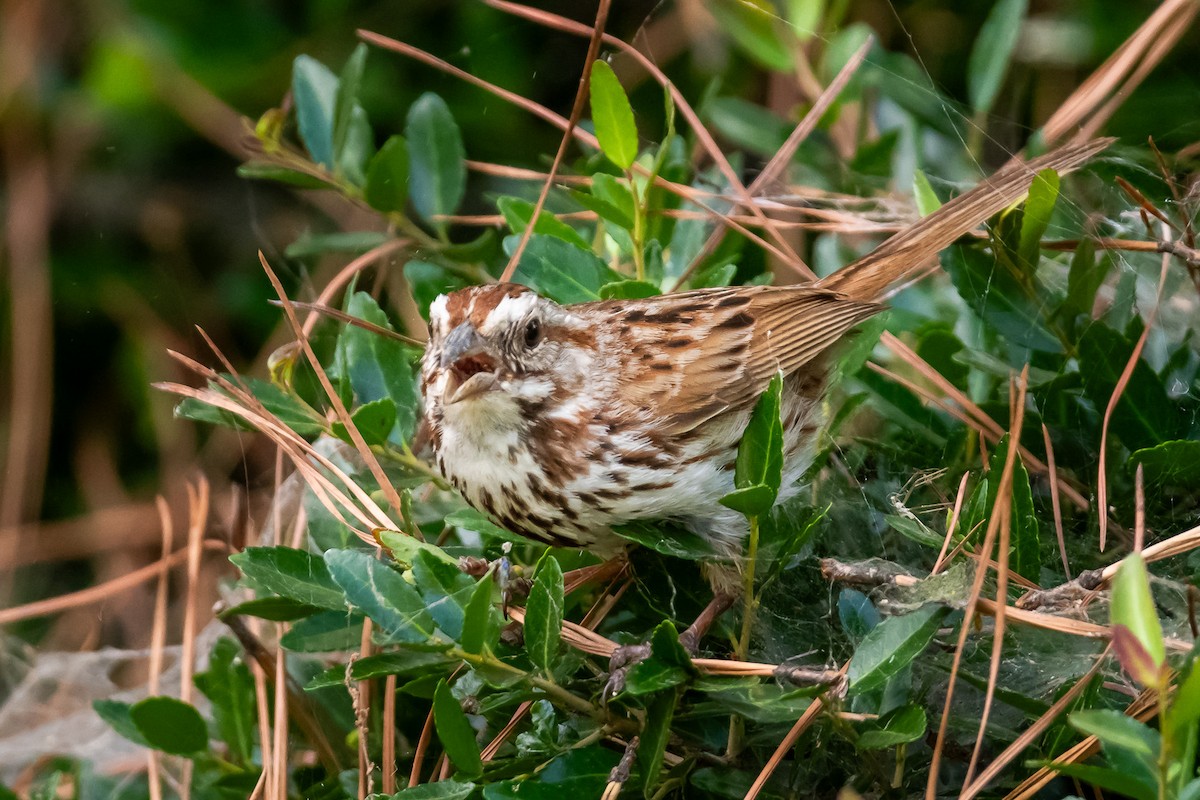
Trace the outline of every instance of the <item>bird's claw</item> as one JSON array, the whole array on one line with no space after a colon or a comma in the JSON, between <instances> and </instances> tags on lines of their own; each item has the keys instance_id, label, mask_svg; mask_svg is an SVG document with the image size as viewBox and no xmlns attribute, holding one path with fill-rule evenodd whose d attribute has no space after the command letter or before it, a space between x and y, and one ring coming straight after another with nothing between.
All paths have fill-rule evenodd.
<instances>
[{"instance_id":1,"label":"bird's claw","mask_svg":"<svg viewBox=\"0 0 1200 800\"><path fill-rule=\"evenodd\" d=\"M602 699L606 703L617 696L624 690L626 683L626 676L629 668L646 659L650 654L650 644L643 643L636 645L629 645L617 647L611 655L609 665L609 676L602 694Z\"/></svg>"}]
</instances>

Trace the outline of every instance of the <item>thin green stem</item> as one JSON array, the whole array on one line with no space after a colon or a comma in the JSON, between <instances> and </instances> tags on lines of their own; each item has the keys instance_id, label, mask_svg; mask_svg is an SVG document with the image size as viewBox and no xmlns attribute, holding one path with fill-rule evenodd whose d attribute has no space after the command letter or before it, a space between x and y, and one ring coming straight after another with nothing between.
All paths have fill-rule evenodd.
<instances>
[{"instance_id":1,"label":"thin green stem","mask_svg":"<svg viewBox=\"0 0 1200 800\"><path fill-rule=\"evenodd\" d=\"M741 630L734 656L739 660L745 660L748 653L752 623L757 605L757 598L754 591L756 562L759 539L759 521L757 515L748 517L749 523L749 534L747 552L747 562L743 571L743 595L744 605Z\"/></svg>"},{"instance_id":2,"label":"thin green stem","mask_svg":"<svg viewBox=\"0 0 1200 800\"><path fill-rule=\"evenodd\" d=\"M640 194L631 171L627 171L626 175L634 201L634 210L633 229L631 233L634 265L636 279L640 281L645 279L644 251L645 223L645 200L649 192L649 185Z\"/></svg>"}]
</instances>

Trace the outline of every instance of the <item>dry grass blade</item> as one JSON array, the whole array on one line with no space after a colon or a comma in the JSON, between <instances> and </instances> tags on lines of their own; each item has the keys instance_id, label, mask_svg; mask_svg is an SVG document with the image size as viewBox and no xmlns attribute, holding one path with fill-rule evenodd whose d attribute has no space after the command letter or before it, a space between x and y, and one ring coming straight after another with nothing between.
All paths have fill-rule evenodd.
<instances>
[{"instance_id":1,"label":"dry grass blade","mask_svg":"<svg viewBox=\"0 0 1200 800\"><path fill-rule=\"evenodd\" d=\"M670 94L679 112L684 116L700 144L726 180L738 201L749 209L761 222L776 246L771 250L781 257L782 261L804 278L811 279L817 277L793 250L787 239L754 201L752 195L743 184L727 159L688 101L656 64L633 46L616 37L607 34L602 37L604 42L627 54L651 75L654 80ZM590 37L594 33L590 28L561 16L504 0L483 0L486 4L494 8L554 29L580 36Z\"/></svg>"},{"instance_id":2,"label":"dry grass blade","mask_svg":"<svg viewBox=\"0 0 1200 800\"><path fill-rule=\"evenodd\" d=\"M1107 647L1095 661L1087 673L1077 680L1071 688L1055 701L1053 705L1025 730L985 767L973 781L968 781L958 800L971 800L976 796L1044 732L1068 709L1083 692L1099 672L1111 650Z\"/></svg>"},{"instance_id":3,"label":"dry grass blade","mask_svg":"<svg viewBox=\"0 0 1200 800\"><path fill-rule=\"evenodd\" d=\"M959 485L950 521L947 526L947 530L942 547L930 574L937 574L945 564L947 551L957 528L969 478L969 473L964 472Z\"/></svg>"},{"instance_id":4,"label":"dry grass blade","mask_svg":"<svg viewBox=\"0 0 1200 800\"><path fill-rule=\"evenodd\" d=\"M1163 254L1155 302L1146 317L1143 329L1119 377L1105 410L1102 423L1099 456L1097 487L1099 514L1099 548L1102 553L1106 549L1108 523L1107 512L1107 445L1110 422L1116 406L1128 385L1146 342L1157 318L1170 265L1170 254ZM1170 229L1163 225L1164 241L1170 241Z\"/></svg>"},{"instance_id":5,"label":"dry grass blade","mask_svg":"<svg viewBox=\"0 0 1200 800\"><path fill-rule=\"evenodd\" d=\"M1057 543L1064 571L1064 575L1067 580L1071 580L1071 572L1066 551L1064 528L1059 497L1059 486L1053 445L1048 427L1043 422L1042 429L1047 458L1046 463Z\"/></svg>"},{"instance_id":6,"label":"dry grass blade","mask_svg":"<svg viewBox=\"0 0 1200 800\"><path fill-rule=\"evenodd\" d=\"M1027 778L1005 796L1004 800L1030 800L1058 775L1052 765L1039 768L1035 773ZM1087 759L1099 752L1100 746L1099 740L1094 736L1088 736L1053 760L1057 763L1077 763ZM1156 712L1156 694L1150 690L1144 690L1125 710L1126 715L1142 721L1152 718Z\"/></svg>"},{"instance_id":7,"label":"dry grass blade","mask_svg":"<svg viewBox=\"0 0 1200 800\"><path fill-rule=\"evenodd\" d=\"M267 262L264 254L260 251L259 256L260 262L278 297L282 301L285 314L309 363L317 377L338 418L344 425L359 455L377 482L384 496L397 514L402 514L402 502L399 494L369 446L359 432L338 392L334 387L309 342L281 283Z\"/></svg>"},{"instance_id":8,"label":"dry grass blade","mask_svg":"<svg viewBox=\"0 0 1200 800\"><path fill-rule=\"evenodd\" d=\"M999 538L995 570L996 574L996 603L992 641L992 649L985 698L973 751L967 769L966 784L971 782L978 764L997 685L1006 627L1007 595L1010 572L1009 565L1012 518L1011 479L1008 484L1009 494L1001 505L1001 493L997 494L997 508L992 512L1000 515ZM1012 432L1009 442L1018 443L1019 439L1028 383L1029 368L1027 364L1015 386L1010 380L1010 396L1015 395L1012 400L1014 411L1010 428ZM1004 469L1011 471L1008 460ZM1004 477L1000 488L1004 488ZM1010 450L1017 449L1010 445Z\"/></svg>"},{"instance_id":9,"label":"dry grass blade","mask_svg":"<svg viewBox=\"0 0 1200 800\"><path fill-rule=\"evenodd\" d=\"M765 166L748 188L749 195L755 198L780 178L800 144L808 137L859 68L874 43L874 38L868 36L809 109L780 148ZM717 246L723 237L724 228L715 228L709 237L677 280L673 288L678 291L702 262Z\"/></svg>"},{"instance_id":10,"label":"dry grass blade","mask_svg":"<svg viewBox=\"0 0 1200 800\"><path fill-rule=\"evenodd\" d=\"M540 191L529 220L501 276L501 282L510 281L516 269L544 208L548 195L563 161L573 133L581 118L589 92L589 86L593 65L599 54L601 40L607 21L611 0L600 0L591 33L588 49L570 116L549 172Z\"/></svg>"},{"instance_id":11,"label":"dry grass blade","mask_svg":"<svg viewBox=\"0 0 1200 800\"><path fill-rule=\"evenodd\" d=\"M1011 622L1086 638L1105 640L1111 639L1112 632L1110 627L1074 618L1056 615L1009 606L1002 611ZM1191 652L1191 644L1173 637L1165 637L1164 642L1167 647L1178 652ZM999 612L996 602L986 598L981 598L977 606L982 614L995 615Z\"/></svg>"},{"instance_id":12,"label":"dry grass blade","mask_svg":"<svg viewBox=\"0 0 1200 800\"><path fill-rule=\"evenodd\" d=\"M947 685L946 696L933 750L926 790L926 800L936 799L937 779L947 731L957 678L967 638L976 609L983 599L981 595L987 569L976 569L960 628ZM1017 405L1009 438L1010 443L1000 477L995 504L992 508L980 554L986 558L994 551L1004 512L1011 505L1013 476L1024 415L1024 394L1027 378L1027 368L1022 374L1020 389L1021 402Z\"/></svg>"},{"instance_id":13,"label":"dry grass blade","mask_svg":"<svg viewBox=\"0 0 1200 800\"><path fill-rule=\"evenodd\" d=\"M291 303L295 308L312 311L314 316L325 316L360 328L382 337L391 339L420 348L424 348L424 342L354 316L333 307L319 303L310 303L292 300ZM282 308L284 303L279 300L269 300L269 304ZM312 332L304 328L304 334L308 335ZM304 326L308 326L307 319Z\"/></svg>"}]
</instances>

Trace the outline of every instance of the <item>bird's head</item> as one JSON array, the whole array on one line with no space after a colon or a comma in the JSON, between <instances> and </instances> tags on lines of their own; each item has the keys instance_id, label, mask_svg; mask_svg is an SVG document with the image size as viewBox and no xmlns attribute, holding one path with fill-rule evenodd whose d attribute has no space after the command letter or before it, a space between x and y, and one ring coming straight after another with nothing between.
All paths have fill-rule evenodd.
<instances>
[{"instance_id":1,"label":"bird's head","mask_svg":"<svg viewBox=\"0 0 1200 800\"><path fill-rule=\"evenodd\" d=\"M498 425L515 414L519 416L562 400L578 388L588 372L595 339L583 316L542 297L522 285L503 283L465 288L437 298L430 306L430 336L422 366L422 389L427 406L439 407L446 418L485 418Z\"/></svg>"}]
</instances>

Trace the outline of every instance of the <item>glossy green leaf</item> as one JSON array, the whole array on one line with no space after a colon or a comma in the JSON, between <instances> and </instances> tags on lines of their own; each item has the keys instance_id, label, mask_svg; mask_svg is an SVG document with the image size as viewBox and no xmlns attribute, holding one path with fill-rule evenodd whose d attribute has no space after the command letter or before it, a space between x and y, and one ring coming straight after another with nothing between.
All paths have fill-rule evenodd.
<instances>
[{"instance_id":1,"label":"glossy green leaf","mask_svg":"<svg viewBox=\"0 0 1200 800\"><path fill-rule=\"evenodd\" d=\"M288 547L278 546L274 547L250 547L231 556L230 560L257 586L268 592L286 597L301 603L327 609L346 610L346 596L334 580L321 557L305 551Z\"/></svg>"},{"instance_id":2,"label":"glossy green leaf","mask_svg":"<svg viewBox=\"0 0 1200 800\"><path fill-rule=\"evenodd\" d=\"M921 170L915 170L913 184L913 192L919 214L923 217L928 215L940 208L941 203L927 177Z\"/></svg>"},{"instance_id":3,"label":"glossy green leaf","mask_svg":"<svg viewBox=\"0 0 1200 800\"><path fill-rule=\"evenodd\" d=\"M1178 438L1181 420L1177 406L1168 397L1161 381L1143 358L1139 358L1124 391L1113 410L1109 429L1130 451L1152 448L1166 441ZM1085 393L1100 413L1107 407L1121 375L1133 351L1133 344L1117 331L1099 322L1094 322L1087 327L1078 341L1078 355Z\"/></svg>"},{"instance_id":4,"label":"glossy green leaf","mask_svg":"<svg viewBox=\"0 0 1200 800\"><path fill-rule=\"evenodd\" d=\"M570 749L551 761L534 775L526 775L513 779L501 781L485 786L483 793L484 800L561 800L565 798L597 798L601 796L608 781L609 774L620 758L620 754L600 746Z\"/></svg>"},{"instance_id":5,"label":"glossy green leaf","mask_svg":"<svg viewBox=\"0 0 1200 800\"><path fill-rule=\"evenodd\" d=\"M711 544L699 536L677 525L667 522L634 520L627 523L614 526L614 532L626 539L665 555L690 560L701 560L713 557L715 553Z\"/></svg>"},{"instance_id":6,"label":"glossy green leaf","mask_svg":"<svg viewBox=\"0 0 1200 800\"><path fill-rule=\"evenodd\" d=\"M1012 345L1042 352L1059 353L1063 345L1047 328L1043 320L1042 305L1045 301L1044 292L1038 292L1036 297L990 255L977 247L965 246L952 246L942 253L942 262L961 297L986 324L1002 336Z\"/></svg>"},{"instance_id":7,"label":"glossy green leaf","mask_svg":"<svg viewBox=\"0 0 1200 800\"><path fill-rule=\"evenodd\" d=\"M108 699L94 700L92 705L97 715L119 734L126 739L144 747L151 747L131 718L131 704L120 701Z\"/></svg>"},{"instance_id":8,"label":"glossy green leaf","mask_svg":"<svg viewBox=\"0 0 1200 800\"><path fill-rule=\"evenodd\" d=\"M1098 257L1092 239L1084 238L1080 243L1073 255L1069 271L1067 295L1058 313L1072 326L1076 317L1084 316L1090 319L1097 292L1107 276L1113 263L1111 256L1106 253Z\"/></svg>"},{"instance_id":9,"label":"glossy green leaf","mask_svg":"<svg viewBox=\"0 0 1200 800\"><path fill-rule=\"evenodd\" d=\"M321 611L320 607L300 602L287 597L264 597L243 602L226 610L220 614L222 618L233 616L249 616L274 621L294 621Z\"/></svg>"},{"instance_id":10,"label":"glossy green leaf","mask_svg":"<svg viewBox=\"0 0 1200 800\"><path fill-rule=\"evenodd\" d=\"M334 166L334 114L339 82L337 77L324 65L307 55L299 55L293 61L292 94L300 137L314 160L331 171Z\"/></svg>"},{"instance_id":11,"label":"glossy green leaf","mask_svg":"<svg viewBox=\"0 0 1200 800\"><path fill-rule=\"evenodd\" d=\"M1020 233L1018 253L1022 261L1031 268L1036 268L1040 257L1040 243L1048 227L1059 193L1059 176L1053 169L1046 169L1037 174L1031 184L1028 196L1025 202Z\"/></svg>"},{"instance_id":12,"label":"glossy green leaf","mask_svg":"<svg viewBox=\"0 0 1200 800\"><path fill-rule=\"evenodd\" d=\"M340 149L336 151L337 172L355 187L364 187L366 180L366 168L376 153L373 133L366 111L356 104L352 109L345 140Z\"/></svg>"},{"instance_id":13,"label":"glossy green leaf","mask_svg":"<svg viewBox=\"0 0 1200 800\"><path fill-rule=\"evenodd\" d=\"M543 209L534 227L534 232L563 240L583 249L590 249L590 245L574 228ZM506 196L497 199L497 206L514 234L523 233L533 215L534 204L519 198Z\"/></svg>"},{"instance_id":14,"label":"glossy green leaf","mask_svg":"<svg viewBox=\"0 0 1200 800\"><path fill-rule=\"evenodd\" d=\"M1047 764L1061 775L1076 779L1114 793L1139 800L1157 800L1158 794L1155 784L1145 782L1113 768L1065 762L1054 762Z\"/></svg>"},{"instance_id":15,"label":"glossy green leaf","mask_svg":"<svg viewBox=\"0 0 1200 800\"><path fill-rule=\"evenodd\" d=\"M422 784L404 789L392 795L387 796L388 800L466 800L476 791L476 784L469 782L462 782L452 779L448 779L430 783ZM375 795L376 800L385 800L383 795Z\"/></svg>"},{"instance_id":16,"label":"glossy green leaf","mask_svg":"<svg viewBox=\"0 0 1200 800\"><path fill-rule=\"evenodd\" d=\"M459 129L445 101L434 93L425 93L410 107L405 131L408 145L410 166L409 189L411 200L419 214L444 236L446 222L434 221L434 216L455 214L464 195L466 184L465 154Z\"/></svg>"},{"instance_id":17,"label":"glossy green leaf","mask_svg":"<svg viewBox=\"0 0 1200 800\"><path fill-rule=\"evenodd\" d=\"M597 173L592 176L591 194L601 202L594 209L607 221L627 230L632 230L637 211L635 199L627 181L605 173Z\"/></svg>"},{"instance_id":18,"label":"glossy green leaf","mask_svg":"<svg viewBox=\"0 0 1200 800\"><path fill-rule=\"evenodd\" d=\"M1194 648L1187 665L1183 670L1168 712L1167 720L1173 736L1200 720L1200 659L1198 659Z\"/></svg>"},{"instance_id":19,"label":"glossy green leaf","mask_svg":"<svg viewBox=\"0 0 1200 800\"><path fill-rule=\"evenodd\" d=\"M1165 649L1162 628L1150 589L1149 578L1143 557L1138 553L1133 553L1123 559L1113 580L1110 613L1110 620L1113 625L1121 625L1127 628L1150 657L1154 665L1159 668L1165 663Z\"/></svg>"},{"instance_id":20,"label":"glossy green leaf","mask_svg":"<svg viewBox=\"0 0 1200 800\"><path fill-rule=\"evenodd\" d=\"M359 43L348 59L339 77L335 99L332 124L332 151L339 166L343 163L343 155L354 135L352 131L355 125L354 117L358 114L365 120L365 113L357 101L368 51L366 43Z\"/></svg>"},{"instance_id":21,"label":"glossy green leaf","mask_svg":"<svg viewBox=\"0 0 1200 800\"><path fill-rule=\"evenodd\" d=\"M208 745L208 735L206 723L199 713L192 705L172 697L160 696L146 698L130 707L130 719L150 747L174 755L192 755L206 750Z\"/></svg>"},{"instance_id":22,"label":"glossy green leaf","mask_svg":"<svg viewBox=\"0 0 1200 800\"><path fill-rule=\"evenodd\" d=\"M1137 464L1143 465L1145 482L1151 486L1168 486L1191 490L1200 489L1200 440L1189 439L1168 441L1153 447L1136 450L1130 457L1129 466L1131 473Z\"/></svg>"},{"instance_id":23,"label":"glossy green leaf","mask_svg":"<svg viewBox=\"0 0 1200 800\"><path fill-rule=\"evenodd\" d=\"M386 398L392 401L396 409L396 420L392 435L407 439L413 430L419 401L414 365L417 351L403 343L353 325L346 325L337 339L345 370L356 398L363 404ZM393 326L373 298L364 292L356 292L350 298L346 311L351 315L392 331Z\"/></svg>"},{"instance_id":24,"label":"glossy green leaf","mask_svg":"<svg viewBox=\"0 0 1200 800\"><path fill-rule=\"evenodd\" d=\"M1014 462L1011 486L1012 493L1009 566L1013 571L1035 583L1039 581L1041 564L1039 523L1034 506L1029 476L1019 454ZM1006 435L997 446L992 457L993 474L999 475L1007 455L1009 441ZM989 513L995 501L994 495L989 494ZM991 486L998 487L1000 481L994 481Z\"/></svg>"},{"instance_id":25,"label":"glossy green leaf","mask_svg":"<svg viewBox=\"0 0 1200 800\"><path fill-rule=\"evenodd\" d=\"M423 548L416 552L411 561L413 577L417 591L438 628L451 639L457 641L461 638L466 612L466 607L475 588L475 581L442 555L434 552L434 548Z\"/></svg>"},{"instance_id":26,"label":"glossy green leaf","mask_svg":"<svg viewBox=\"0 0 1200 800\"><path fill-rule=\"evenodd\" d=\"M407 204L409 174L410 170L408 144L401 135L392 135L372 158L368 164L364 189L364 198L371 207L384 213L403 212Z\"/></svg>"},{"instance_id":27,"label":"glossy green leaf","mask_svg":"<svg viewBox=\"0 0 1200 800\"><path fill-rule=\"evenodd\" d=\"M557 560L547 552L540 561L526 606L524 627L526 650L532 662L548 673L552 672L559 656L564 607L564 589L562 572Z\"/></svg>"},{"instance_id":28,"label":"glossy green leaf","mask_svg":"<svg viewBox=\"0 0 1200 800\"><path fill-rule=\"evenodd\" d=\"M1027 7L1027 0L998 0L992 8L980 31L970 55L967 67L967 79L968 95L972 105L979 114L990 111L1002 85L1010 63Z\"/></svg>"},{"instance_id":29,"label":"glossy green leaf","mask_svg":"<svg viewBox=\"0 0 1200 800\"><path fill-rule=\"evenodd\" d=\"M288 258L298 259L335 253L362 254L383 244L389 240L389 234L375 231L352 231L321 234L304 233L284 249Z\"/></svg>"},{"instance_id":30,"label":"glossy green leaf","mask_svg":"<svg viewBox=\"0 0 1200 800\"><path fill-rule=\"evenodd\" d=\"M368 445L382 445L386 443L389 435L395 426L397 411L395 402L390 397L383 397L359 406L351 415L352 423ZM345 425L338 421L334 421L331 427L333 435L348 443L354 443Z\"/></svg>"},{"instance_id":31,"label":"glossy green leaf","mask_svg":"<svg viewBox=\"0 0 1200 800\"><path fill-rule=\"evenodd\" d=\"M326 189L331 187L331 183L327 180L265 161L251 161L240 165L237 169L238 176L249 180L270 180L305 189Z\"/></svg>"},{"instance_id":32,"label":"glossy green leaf","mask_svg":"<svg viewBox=\"0 0 1200 800\"><path fill-rule=\"evenodd\" d=\"M1134 755L1153 771L1158 757L1161 744L1158 732L1119 711L1111 709L1088 709L1070 714L1069 718L1071 725L1085 734L1096 736L1106 749L1111 748L1123 750Z\"/></svg>"},{"instance_id":33,"label":"glossy green leaf","mask_svg":"<svg viewBox=\"0 0 1200 800\"><path fill-rule=\"evenodd\" d=\"M306 652L320 653L356 649L360 646L364 619L362 615L345 611L325 611L300 620L292 625L279 641L285 649L295 652Z\"/></svg>"},{"instance_id":34,"label":"glossy green leaf","mask_svg":"<svg viewBox=\"0 0 1200 800\"><path fill-rule=\"evenodd\" d=\"M852 657L847 676L851 692L858 694L868 692L883 686L887 680L913 661L931 642L947 612L946 608L933 604L926 604L912 613L885 619L868 632Z\"/></svg>"},{"instance_id":35,"label":"glossy green leaf","mask_svg":"<svg viewBox=\"0 0 1200 800\"><path fill-rule=\"evenodd\" d=\"M690 679L695 670L690 657L679 642L677 630L668 619L657 626L651 636L649 657L631 667L626 676L625 693L631 696L638 696L652 694L683 684Z\"/></svg>"},{"instance_id":36,"label":"glossy green leaf","mask_svg":"<svg viewBox=\"0 0 1200 800\"><path fill-rule=\"evenodd\" d=\"M445 516L444 521L446 525L480 533L481 535L493 537L506 541L521 542L525 540L518 536L509 532L490 521L485 515L473 508L467 507L453 511Z\"/></svg>"},{"instance_id":37,"label":"glossy green leaf","mask_svg":"<svg viewBox=\"0 0 1200 800\"><path fill-rule=\"evenodd\" d=\"M764 0L714 0L705 6L718 22L720 30L731 37L740 50L763 66L781 72L791 72L793 65L792 54L788 44L781 35L774 6Z\"/></svg>"},{"instance_id":38,"label":"glossy green leaf","mask_svg":"<svg viewBox=\"0 0 1200 800\"><path fill-rule=\"evenodd\" d=\"M657 286L646 281L632 280L623 280L605 284L600 288L599 292L601 299L642 299L657 296L662 293Z\"/></svg>"},{"instance_id":39,"label":"glossy green leaf","mask_svg":"<svg viewBox=\"0 0 1200 800\"><path fill-rule=\"evenodd\" d=\"M534 234L530 239L514 274L513 281L529 286L545 296L561 304L587 302L600 299L599 291L601 286L621 279L620 275L612 270L599 258L590 251L582 249L555 237Z\"/></svg>"},{"instance_id":40,"label":"glossy green leaf","mask_svg":"<svg viewBox=\"0 0 1200 800\"><path fill-rule=\"evenodd\" d=\"M1155 686L1161 683L1162 675L1160 666L1129 628L1121 624L1113 624L1112 629L1112 649L1123 670L1136 681L1144 686Z\"/></svg>"},{"instance_id":41,"label":"glossy green leaf","mask_svg":"<svg viewBox=\"0 0 1200 800\"><path fill-rule=\"evenodd\" d=\"M590 78L590 105L597 138L606 157L623 170L628 170L637 157L638 147L637 131L632 109L624 90L612 68L606 61L598 60L593 63Z\"/></svg>"},{"instance_id":42,"label":"glossy green leaf","mask_svg":"<svg viewBox=\"0 0 1200 800\"><path fill-rule=\"evenodd\" d=\"M640 735L640 742L637 754L637 763L642 776L643 795L647 798L651 798L655 788L660 784L660 774L666 749L671 733L671 728L680 694L677 689L663 692L649 700L646 706L645 720Z\"/></svg>"},{"instance_id":43,"label":"glossy green leaf","mask_svg":"<svg viewBox=\"0 0 1200 800\"><path fill-rule=\"evenodd\" d=\"M437 684L433 700L433 712L436 731L447 755L461 774L468 777L475 777L482 773L482 763L479 745L475 737L475 732L447 683L443 680Z\"/></svg>"},{"instance_id":44,"label":"glossy green leaf","mask_svg":"<svg viewBox=\"0 0 1200 800\"><path fill-rule=\"evenodd\" d=\"M466 606L462 634L460 641L461 646L466 653L478 655L490 650L494 643L493 637L495 610L492 600L494 583L490 571L476 583Z\"/></svg>"},{"instance_id":45,"label":"glossy green leaf","mask_svg":"<svg viewBox=\"0 0 1200 800\"><path fill-rule=\"evenodd\" d=\"M256 742L257 724L256 699L254 681L249 669L242 659L240 647L231 638L221 637L210 651L208 669L196 675L194 681L197 687L212 703L212 713L218 734L225 743L234 762L243 765L251 765Z\"/></svg>"},{"instance_id":46,"label":"glossy green leaf","mask_svg":"<svg viewBox=\"0 0 1200 800\"><path fill-rule=\"evenodd\" d=\"M433 619L422 598L400 573L365 552L356 550L330 550L325 553L325 560L334 579L342 588L351 604L360 609L377 624L381 641L422 643L430 640L434 631Z\"/></svg>"},{"instance_id":47,"label":"glossy green leaf","mask_svg":"<svg viewBox=\"0 0 1200 800\"><path fill-rule=\"evenodd\" d=\"M792 31L799 41L803 43L812 38L819 30L826 7L826 0L786 0L784 6L787 13L787 21Z\"/></svg>"},{"instance_id":48,"label":"glossy green leaf","mask_svg":"<svg viewBox=\"0 0 1200 800\"><path fill-rule=\"evenodd\" d=\"M881 717L870 727L859 736L856 747L860 750L882 749L919 740L924 737L927 727L927 720L924 706L909 704L893 709Z\"/></svg>"},{"instance_id":49,"label":"glossy green leaf","mask_svg":"<svg viewBox=\"0 0 1200 800\"><path fill-rule=\"evenodd\" d=\"M777 373L757 402L740 441L735 469L735 485L738 490L720 499L720 503L749 516L767 513L774 503L782 478L783 456L783 433L780 412L783 378L782 373Z\"/></svg>"}]
</instances>

